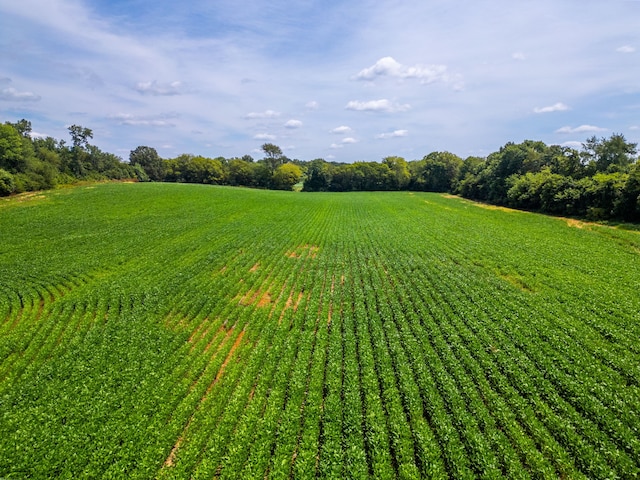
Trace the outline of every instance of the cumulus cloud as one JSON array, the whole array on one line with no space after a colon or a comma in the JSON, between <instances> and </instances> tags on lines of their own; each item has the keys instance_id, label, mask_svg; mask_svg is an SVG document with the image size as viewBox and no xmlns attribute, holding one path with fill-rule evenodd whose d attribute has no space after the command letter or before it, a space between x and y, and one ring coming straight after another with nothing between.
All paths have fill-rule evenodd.
<instances>
[{"instance_id":1,"label":"cumulus cloud","mask_svg":"<svg viewBox=\"0 0 640 480\"><path fill-rule=\"evenodd\" d=\"M561 111L565 111L569 109L569 107L563 103L559 102L553 105L542 107L538 107L534 108L534 113L548 113Z\"/></svg>"},{"instance_id":2,"label":"cumulus cloud","mask_svg":"<svg viewBox=\"0 0 640 480\"><path fill-rule=\"evenodd\" d=\"M345 134L351 132L352 130L350 127L346 126L340 126L331 130L331 133L338 134Z\"/></svg>"},{"instance_id":3,"label":"cumulus cloud","mask_svg":"<svg viewBox=\"0 0 640 480\"><path fill-rule=\"evenodd\" d=\"M0 100L13 101L24 102L37 101L41 100L41 97L31 92L22 92L18 91L14 88L11 87L0 90Z\"/></svg>"},{"instance_id":4,"label":"cumulus cloud","mask_svg":"<svg viewBox=\"0 0 640 480\"><path fill-rule=\"evenodd\" d=\"M267 110L263 112L251 112L247 114L245 118L250 119L270 119L279 117L281 115L280 112L275 111L271 110Z\"/></svg>"},{"instance_id":5,"label":"cumulus cloud","mask_svg":"<svg viewBox=\"0 0 640 480\"><path fill-rule=\"evenodd\" d=\"M341 140L340 143L334 143L330 145L331 150L332 149L340 149L344 147L346 145L358 143L358 140L352 137L346 137Z\"/></svg>"},{"instance_id":6,"label":"cumulus cloud","mask_svg":"<svg viewBox=\"0 0 640 480\"><path fill-rule=\"evenodd\" d=\"M400 112L408 110L411 108L409 104L402 104L394 103L387 99L378 99L380 100L362 101L349 101L345 108L349 110L360 111L396 112Z\"/></svg>"},{"instance_id":7,"label":"cumulus cloud","mask_svg":"<svg viewBox=\"0 0 640 480\"><path fill-rule=\"evenodd\" d=\"M147 82L140 82L135 85L135 90L144 95L161 96L171 96L183 94L183 83L179 81L175 81L167 84L162 84L155 81L151 81Z\"/></svg>"},{"instance_id":8,"label":"cumulus cloud","mask_svg":"<svg viewBox=\"0 0 640 480\"><path fill-rule=\"evenodd\" d=\"M636 48L630 45L625 45L616 49L617 52L624 53L634 53L636 50Z\"/></svg>"},{"instance_id":9,"label":"cumulus cloud","mask_svg":"<svg viewBox=\"0 0 640 480\"><path fill-rule=\"evenodd\" d=\"M165 127L174 127L175 123L171 122L170 119L175 118L176 114L171 114L152 116L139 116L131 114L120 113L118 114L108 116L109 119L116 120L119 125L138 126Z\"/></svg>"},{"instance_id":10,"label":"cumulus cloud","mask_svg":"<svg viewBox=\"0 0 640 480\"><path fill-rule=\"evenodd\" d=\"M403 129L399 130L396 130L392 132L384 133L377 135L376 138L381 139L396 138L401 137L405 137L408 135L408 131Z\"/></svg>"},{"instance_id":11,"label":"cumulus cloud","mask_svg":"<svg viewBox=\"0 0 640 480\"><path fill-rule=\"evenodd\" d=\"M355 77L358 80L362 80L371 81L378 77L382 77L386 76L401 79L417 79L423 84L430 84L438 81L453 84L455 90L462 89L463 85L461 74L449 74L446 65L421 65L407 66L398 62L391 56L381 58L373 65L360 71Z\"/></svg>"},{"instance_id":12,"label":"cumulus cloud","mask_svg":"<svg viewBox=\"0 0 640 480\"><path fill-rule=\"evenodd\" d=\"M608 129L590 125L581 125L577 127L565 126L558 129L556 133L568 134L585 133L592 133L603 132Z\"/></svg>"},{"instance_id":13,"label":"cumulus cloud","mask_svg":"<svg viewBox=\"0 0 640 480\"><path fill-rule=\"evenodd\" d=\"M291 129L295 129L300 128L303 124L303 122L299 120L294 119L290 119L292 120L289 120L284 124L285 128Z\"/></svg>"},{"instance_id":14,"label":"cumulus cloud","mask_svg":"<svg viewBox=\"0 0 640 480\"><path fill-rule=\"evenodd\" d=\"M266 140L271 141L276 140L277 137L274 135L266 133L258 133L260 134L256 134L253 138L257 140Z\"/></svg>"}]
</instances>

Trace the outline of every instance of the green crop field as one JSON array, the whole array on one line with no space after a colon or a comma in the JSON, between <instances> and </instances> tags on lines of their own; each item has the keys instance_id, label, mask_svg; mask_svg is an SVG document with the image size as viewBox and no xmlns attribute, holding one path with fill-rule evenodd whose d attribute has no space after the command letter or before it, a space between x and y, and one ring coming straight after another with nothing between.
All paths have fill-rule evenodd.
<instances>
[{"instance_id":1,"label":"green crop field","mask_svg":"<svg viewBox=\"0 0 640 480\"><path fill-rule=\"evenodd\" d=\"M640 472L640 238L638 232L482 206L441 194L401 193L310 194L174 184L102 184L0 200L0 478L14 478L637 478Z\"/></svg>"}]
</instances>

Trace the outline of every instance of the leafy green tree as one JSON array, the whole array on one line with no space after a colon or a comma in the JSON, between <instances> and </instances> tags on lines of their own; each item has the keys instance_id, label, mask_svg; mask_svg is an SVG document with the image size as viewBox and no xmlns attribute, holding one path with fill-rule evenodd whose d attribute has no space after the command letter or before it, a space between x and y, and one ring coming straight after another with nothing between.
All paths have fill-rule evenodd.
<instances>
[{"instance_id":1,"label":"leafy green tree","mask_svg":"<svg viewBox=\"0 0 640 480\"><path fill-rule=\"evenodd\" d=\"M252 164L243 159L234 158L228 161L227 168L227 177L229 185L238 186L251 186L253 182L253 171Z\"/></svg>"},{"instance_id":2,"label":"leafy green tree","mask_svg":"<svg viewBox=\"0 0 640 480\"><path fill-rule=\"evenodd\" d=\"M282 190L291 190L295 184L296 184L301 180L303 173L300 167L292 163L286 163L277 167L273 175L273 185L275 189Z\"/></svg>"},{"instance_id":3,"label":"leafy green tree","mask_svg":"<svg viewBox=\"0 0 640 480\"><path fill-rule=\"evenodd\" d=\"M383 164L386 164L392 173L392 190L404 190L409 184L411 179L411 175L408 164L404 158L397 156L388 156L383 159Z\"/></svg>"},{"instance_id":4,"label":"leafy green tree","mask_svg":"<svg viewBox=\"0 0 640 480\"><path fill-rule=\"evenodd\" d=\"M628 221L640 222L640 161L634 164L630 171L626 182L622 190L620 201L618 203L617 214L621 217Z\"/></svg>"},{"instance_id":5,"label":"leafy green tree","mask_svg":"<svg viewBox=\"0 0 640 480\"><path fill-rule=\"evenodd\" d=\"M25 119L22 119L17 122L13 123L8 121L4 123L15 128L16 132L17 130L21 136L30 138L30 135L32 131L32 126L31 122Z\"/></svg>"},{"instance_id":6,"label":"leafy green tree","mask_svg":"<svg viewBox=\"0 0 640 480\"><path fill-rule=\"evenodd\" d=\"M132 165L140 165L144 170L150 180L155 181L161 181L164 177L164 163L154 148L146 146L138 146L136 149L131 151L129 157L129 163Z\"/></svg>"},{"instance_id":7,"label":"leafy green tree","mask_svg":"<svg viewBox=\"0 0 640 480\"><path fill-rule=\"evenodd\" d=\"M270 143L266 143L261 146L261 148L265 154L264 160L267 165L272 173L275 172L276 168L285 163L285 160L281 148L274 144Z\"/></svg>"},{"instance_id":8,"label":"leafy green tree","mask_svg":"<svg viewBox=\"0 0 640 480\"><path fill-rule=\"evenodd\" d=\"M432 152L420 161L411 163L412 177L412 181L411 188L415 190L441 192L451 192L455 190L460 170L463 164L462 159L456 155L449 152Z\"/></svg>"},{"instance_id":9,"label":"leafy green tree","mask_svg":"<svg viewBox=\"0 0 640 480\"><path fill-rule=\"evenodd\" d=\"M89 145L88 141L93 138L93 133L91 129L82 127L74 124L67 128L71 137L73 146L74 148L87 149Z\"/></svg>"},{"instance_id":10,"label":"leafy green tree","mask_svg":"<svg viewBox=\"0 0 640 480\"><path fill-rule=\"evenodd\" d=\"M332 169L331 165L322 159L315 159L308 164L306 175L303 187L303 191L329 191L332 180Z\"/></svg>"},{"instance_id":11,"label":"leafy green tree","mask_svg":"<svg viewBox=\"0 0 640 480\"><path fill-rule=\"evenodd\" d=\"M25 157L24 144L23 139L19 132L11 125L3 123L0 127L0 168L8 171L12 173L16 173L25 171L27 162Z\"/></svg>"},{"instance_id":12,"label":"leafy green tree","mask_svg":"<svg viewBox=\"0 0 640 480\"><path fill-rule=\"evenodd\" d=\"M14 176L9 172L0 168L0 196L5 196L10 194L15 191L15 185Z\"/></svg>"},{"instance_id":13,"label":"leafy green tree","mask_svg":"<svg viewBox=\"0 0 640 480\"><path fill-rule=\"evenodd\" d=\"M637 143L627 142L623 134L613 134L609 139L603 138L599 139L594 136L590 137L583 145L582 156L585 163L589 165L594 172L606 172L625 171L634 162L634 157L637 153Z\"/></svg>"}]
</instances>

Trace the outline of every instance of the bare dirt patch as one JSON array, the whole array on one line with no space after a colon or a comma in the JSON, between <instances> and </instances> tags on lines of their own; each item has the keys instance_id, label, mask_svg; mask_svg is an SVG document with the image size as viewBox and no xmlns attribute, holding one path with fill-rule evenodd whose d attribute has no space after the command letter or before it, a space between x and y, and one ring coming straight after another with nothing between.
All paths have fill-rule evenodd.
<instances>
[{"instance_id":1,"label":"bare dirt patch","mask_svg":"<svg viewBox=\"0 0 640 480\"><path fill-rule=\"evenodd\" d=\"M257 271L260 267L260 263L258 262L254 264L249 271L252 272L253 272Z\"/></svg>"},{"instance_id":2,"label":"bare dirt patch","mask_svg":"<svg viewBox=\"0 0 640 480\"><path fill-rule=\"evenodd\" d=\"M286 252L286 256L289 258L294 258L296 259L305 256L309 258L316 258L317 254L321 248L316 245L304 244L306 245L301 245L295 248L294 250Z\"/></svg>"},{"instance_id":3,"label":"bare dirt patch","mask_svg":"<svg viewBox=\"0 0 640 480\"><path fill-rule=\"evenodd\" d=\"M239 299L239 304L243 306L249 306L253 305L260 308L268 306L272 303L271 294L267 291L257 290L253 292L248 292Z\"/></svg>"}]
</instances>

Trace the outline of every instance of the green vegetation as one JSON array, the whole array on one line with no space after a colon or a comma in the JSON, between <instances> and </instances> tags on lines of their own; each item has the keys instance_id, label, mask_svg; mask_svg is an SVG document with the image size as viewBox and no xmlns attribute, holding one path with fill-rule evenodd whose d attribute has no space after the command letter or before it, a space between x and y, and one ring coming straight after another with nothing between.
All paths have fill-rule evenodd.
<instances>
[{"instance_id":1,"label":"green vegetation","mask_svg":"<svg viewBox=\"0 0 640 480\"><path fill-rule=\"evenodd\" d=\"M60 184L74 183L78 180L119 179L240 186L290 191L299 183L305 192L332 191L422 191L455 193L471 199L519 209L598 220L621 220L640 223L640 163L637 158L637 144L628 142L620 133L607 138L590 137L582 146L582 151L556 145L548 146L542 142L526 140L520 144L510 142L486 158L469 157L464 160L449 152L433 152L420 159L407 162L403 157L389 156L378 162L373 161L345 164L316 159L311 161L289 160L277 145L266 143L262 145L263 159L256 161L249 155L238 158L212 158L184 154L172 159L162 159L153 147L140 146L130 152L128 163L89 144L93 132L76 124L68 128L73 147L52 138L31 138L31 122L22 121L0 125L0 196L52 188Z\"/></svg>"},{"instance_id":2,"label":"green vegetation","mask_svg":"<svg viewBox=\"0 0 640 480\"><path fill-rule=\"evenodd\" d=\"M486 206L440 194L413 192L331 194L286 192L191 185L139 183L97 185L0 199L0 477L11 478L482 478L633 478L640 475L640 297L640 233Z\"/></svg>"}]
</instances>

